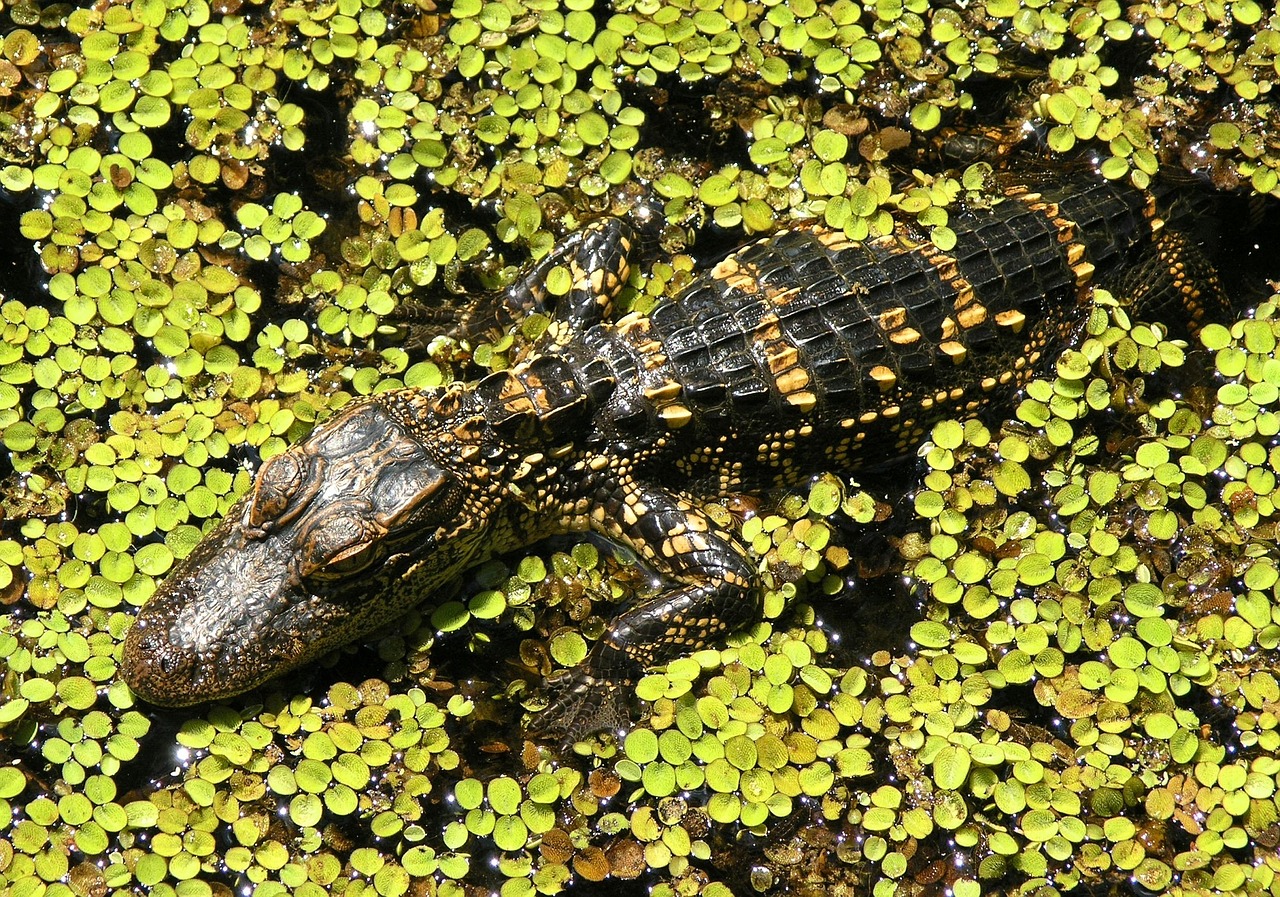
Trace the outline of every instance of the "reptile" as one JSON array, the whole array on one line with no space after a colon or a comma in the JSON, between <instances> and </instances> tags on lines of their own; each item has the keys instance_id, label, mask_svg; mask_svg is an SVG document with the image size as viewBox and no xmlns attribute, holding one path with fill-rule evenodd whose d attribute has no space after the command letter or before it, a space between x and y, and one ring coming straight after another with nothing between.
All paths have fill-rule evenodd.
<instances>
[{"instance_id":1,"label":"reptile","mask_svg":"<svg viewBox=\"0 0 1280 897\"><path fill-rule=\"evenodd\" d=\"M806 485L818 471L856 471L913 453L937 419L975 413L1011 397L1050 349L1069 340L1086 315L1095 284L1123 292L1155 314L1178 317L1190 331L1227 301L1196 242L1164 221L1169 214L1153 196L1122 185L1089 181L1051 188L1004 185L996 199L952 211L954 246L946 252L905 221L888 235L859 242L819 225L797 225L735 251L649 314L612 315L612 299L627 280L631 232L610 218L585 228L512 290L512 305L532 309L550 301L541 287L552 264L569 268L572 284L545 331L509 369L435 389L396 388L354 401L300 443L262 464L252 488L183 560L141 611L123 646L122 675L137 694L156 705L185 705L236 695L367 634L433 596L470 566L553 534L592 532L631 550L662 579L657 592L620 609L581 666L564 676L538 730L571 737L626 722L619 694L646 668L695 650L760 618L756 567L736 535L706 514L699 503L728 494Z\"/></svg>"}]
</instances>

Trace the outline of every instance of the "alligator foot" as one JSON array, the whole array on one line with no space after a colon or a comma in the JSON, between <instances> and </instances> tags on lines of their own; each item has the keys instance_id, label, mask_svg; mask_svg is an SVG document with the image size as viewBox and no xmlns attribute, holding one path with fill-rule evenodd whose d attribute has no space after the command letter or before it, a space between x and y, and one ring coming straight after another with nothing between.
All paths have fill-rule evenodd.
<instances>
[{"instance_id":1,"label":"alligator foot","mask_svg":"<svg viewBox=\"0 0 1280 897\"><path fill-rule=\"evenodd\" d=\"M630 728L635 720L632 708L632 689L635 683L624 679L600 679L578 670L567 670L548 678L546 688L551 696L551 703L533 718L528 727L528 735L535 740L553 742L565 749L595 733L605 731L616 732Z\"/></svg>"}]
</instances>

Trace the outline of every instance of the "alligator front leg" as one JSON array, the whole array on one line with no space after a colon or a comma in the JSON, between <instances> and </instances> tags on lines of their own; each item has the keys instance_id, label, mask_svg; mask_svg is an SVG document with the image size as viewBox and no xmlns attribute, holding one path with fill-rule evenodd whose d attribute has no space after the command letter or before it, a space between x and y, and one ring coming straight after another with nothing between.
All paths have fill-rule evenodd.
<instances>
[{"instance_id":1,"label":"alligator front leg","mask_svg":"<svg viewBox=\"0 0 1280 897\"><path fill-rule=\"evenodd\" d=\"M404 301L391 318L409 330L408 344L424 348L435 336L444 335L474 343L499 337L533 314L548 314L570 334L577 334L611 315L613 300L625 284L630 270L629 256L636 236L630 226L618 219L606 218L591 222L561 242L554 251L532 267L526 275L502 292L468 298L461 306L426 304L419 299ZM565 268L569 275L568 290L558 297L549 291L554 269Z\"/></svg>"},{"instance_id":2,"label":"alligator front leg","mask_svg":"<svg viewBox=\"0 0 1280 897\"><path fill-rule=\"evenodd\" d=\"M759 620L761 605L754 570L743 546L692 503L653 487L646 487L629 480L616 484L593 513L592 529L632 549L663 578L664 589L657 594L627 606L613 619L585 662L553 683L553 702L533 724L536 735L569 742L595 731L625 727L631 722L628 706L630 687L646 668L703 648L716 639Z\"/></svg>"}]
</instances>

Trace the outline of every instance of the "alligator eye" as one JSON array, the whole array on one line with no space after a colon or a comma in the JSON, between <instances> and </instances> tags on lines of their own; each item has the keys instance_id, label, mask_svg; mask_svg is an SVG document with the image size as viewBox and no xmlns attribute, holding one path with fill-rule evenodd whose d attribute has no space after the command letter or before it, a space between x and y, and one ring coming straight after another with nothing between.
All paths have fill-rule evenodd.
<instances>
[{"instance_id":1,"label":"alligator eye","mask_svg":"<svg viewBox=\"0 0 1280 897\"><path fill-rule=\"evenodd\" d=\"M270 458L260 470L255 484L247 519L250 527L263 528L286 523L301 512L317 491L322 477L323 459L302 457L295 450Z\"/></svg>"},{"instance_id":2,"label":"alligator eye","mask_svg":"<svg viewBox=\"0 0 1280 897\"><path fill-rule=\"evenodd\" d=\"M382 543L378 541L370 541L349 546L324 564L313 571L311 575L317 578L330 580L347 578L372 565L382 554Z\"/></svg>"},{"instance_id":3,"label":"alligator eye","mask_svg":"<svg viewBox=\"0 0 1280 897\"><path fill-rule=\"evenodd\" d=\"M327 517L316 520L300 534L297 557L300 574L306 578L331 581L347 578L371 565L386 552L386 529L369 519L367 503L358 498L331 504L326 510Z\"/></svg>"},{"instance_id":4,"label":"alligator eye","mask_svg":"<svg viewBox=\"0 0 1280 897\"><path fill-rule=\"evenodd\" d=\"M306 543L306 555L301 573L306 577L324 581L335 581L349 578L372 565L386 553L385 533L356 518L340 517L332 521L326 526L312 532Z\"/></svg>"}]
</instances>

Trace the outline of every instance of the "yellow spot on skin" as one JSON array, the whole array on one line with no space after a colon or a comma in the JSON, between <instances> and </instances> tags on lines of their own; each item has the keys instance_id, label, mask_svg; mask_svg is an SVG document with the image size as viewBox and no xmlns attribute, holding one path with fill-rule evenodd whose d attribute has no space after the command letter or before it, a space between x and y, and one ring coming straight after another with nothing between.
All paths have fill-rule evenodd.
<instances>
[{"instance_id":1,"label":"yellow spot on skin","mask_svg":"<svg viewBox=\"0 0 1280 897\"><path fill-rule=\"evenodd\" d=\"M910 345L918 342L921 337L921 333L916 329L909 327L905 327L890 333L889 337L890 341L899 345Z\"/></svg>"},{"instance_id":2,"label":"yellow spot on skin","mask_svg":"<svg viewBox=\"0 0 1280 897\"><path fill-rule=\"evenodd\" d=\"M941 343L939 347L941 351L951 358L955 364L959 364L963 362L967 355L967 348L962 344L952 340L948 340Z\"/></svg>"},{"instance_id":3,"label":"yellow spot on skin","mask_svg":"<svg viewBox=\"0 0 1280 897\"><path fill-rule=\"evenodd\" d=\"M905 324L907 317L907 310L902 307L887 310L879 314L877 318L879 325L884 331L893 331Z\"/></svg>"},{"instance_id":4,"label":"yellow spot on skin","mask_svg":"<svg viewBox=\"0 0 1280 897\"><path fill-rule=\"evenodd\" d=\"M1086 250L1083 244L1077 243L1071 243L1067 248L1067 256L1068 264L1073 266L1079 262L1084 258Z\"/></svg>"},{"instance_id":5,"label":"yellow spot on skin","mask_svg":"<svg viewBox=\"0 0 1280 897\"><path fill-rule=\"evenodd\" d=\"M754 295L759 291L760 283L756 273L743 266L735 256L729 256L712 269L712 277L725 282L732 288L748 295Z\"/></svg>"},{"instance_id":6,"label":"yellow spot on skin","mask_svg":"<svg viewBox=\"0 0 1280 897\"><path fill-rule=\"evenodd\" d=\"M794 393L809 384L810 380L809 374L804 368L794 367L775 378L776 386L784 395Z\"/></svg>"},{"instance_id":7,"label":"yellow spot on skin","mask_svg":"<svg viewBox=\"0 0 1280 897\"><path fill-rule=\"evenodd\" d=\"M786 397L788 403L794 406L802 412L810 412L816 405L816 396L811 392L806 391L791 394Z\"/></svg>"},{"instance_id":8,"label":"yellow spot on skin","mask_svg":"<svg viewBox=\"0 0 1280 897\"><path fill-rule=\"evenodd\" d=\"M621 335L628 335L635 331L642 333L647 333L649 329L650 318L646 315L643 316L635 312L631 312L626 315L617 322L614 326L615 332Z\"/></svg>"},{"instance_id":9,"label":"yellow spot on skin","mask_svg":"<svg viewBox=\"0 0 1280 897\"><path fill-rule=\"evenodd\" d=\"M1095 271L1095 266L1091 263L1086 261L1072 267L1072 269L1076 276L1076 286L1083 286L1090 281Z\"/></svg>"},{"instance_id":10,"label":"yellow spot on skin","mask_svg":"<svg viewBox=\"0 0 1280 897\"><path fill-rule=\"evenodd\" d=\"M802 292L801 288L796 286L769 296L768 301L772 307L780 308L785 307Z\"/></svg>"},{"instance_id":11,"label":"yellow spot on skin","mask_svg":"<svg viewBox=\"0 0 1280 897\"><path fill-rule=\"evenodd\" d=\"M644 390L644 397L648 400L655 403L666 401L676 398L680 393L683 387L679 383L672 381L668 381L661 386L651 388Z\"/></svg>"},{"instance_id":12,"label":"yellow spot on skin","mask_svg":"<svg viewBox=\"0 0 1280 897\"><path fill-rule=\"evenodd\" d=\"M649 340L637 346L638 351L641 356L641 362L645 371L659 371L667 365L668 360L659 343L653 340Z\"/></svg>"},{"instance_id":13,"label":"yellow spot on skin","mask_svg":"<svg viewBox=\"0 0 1280 897\"><path fill-rule=\"evenodd\" d=\"M838 251L860 245L852 241L841 231L824 231L817 232L818 241L826 248L833 251Z\"/></svg>"},{"instance_id":14,"label":"yellow spot on skin","mask_svg":"<svg viewBox=\"0 0 1280 897\"><path fill-rule=\"evenodd\" d=\"M753 294L758 292L760 286L758 277L752 274L746 273L741 273L727 279L727 282L731 288L739 290L745 294Z\"/></svg>"},{"instance_id":15,"label":"yellow spot on skin","mask_svg":"<svg viewBox=\"0 0 1280 897\"><path fill-rule=\"evenodd\" d=\"M533 469L527 459L520 464L518 469L512 473L511 478L512 480L517 481L524 479L532 473Z\"/></svg>"},{"instance_id":16,"label":"yellow spot on skin","mask_svg":"<svg viewBox=\"0 0 1280 897\"><path fill-rule=\"evenodd\" d=\"M711 272L712 276L718 279L725 279L739 272L739 266L737 260L733 255L724 259L713 268Z\"/></svg>"},{"instance_id":17,"label":"yellow spot on skin","mask_svg":"<svg viewBox=\"0 0 1280 897\"><path fill-rule=\"evenodd\" d=\"M555 321L550 323L546 332L548 334L547 339L556 344L564 344L573 339L576 334L575 329L566 322L562 321Z\"/></svg>"},{"instance_id":18,"label":"yellow spot on skin","mask_svg":"<svg viewBox=\"0 0 1280 897\"><path fill-rule=\"evenodd\" d=\"M1059 218L1060 208L1056 203L1040 202L1028 202L1028 205L1033 209L1041 213L1046 217L1053 219ZM1036 199L1041 199L1037 194ZM1024 200L1030 198L1024 196Z\"/></svg>"},{"instance_id":19,"label":"yellow spot on skin","mask_svg":"<svg viewBox=\"0 0 1280 897\"><path fill-rule=\"evenodd\" d=\"M954 285L955 281L959 280L963 283L968 283L960 277L957 260L952 257L939 253L930 257L929 261L933 264L937 273L944 282Z\"/></svg>"},{"instance_id":20,"label":"yellow spot on skin","mask_svg":"<svg viewBox=\"0 0 1280 897\"><path fill-rule=\"evenodd\" d=\"M681 536L679 536L665 541L662 546L662 552L665 557L672 557L686 555L692 552L692 547L688 539Z\"/></svg>"},{"instance_id":21,"label":"yellow spot on skin","mask_svg":"<svg viewBox=\"0 0 1280 897\"><path fill-rule=\"evenodd\" d=\"M958 333L958 327L956 321L949 316L943 320L941 327L941 338L944 340L950 340Z\"/></svg>"},{"instance_id":22,"label":"yellow spot on skin","mask_svg":"<svg viewBox=\"0 0 1280 897\"><path fill-rule=\"evenodd\" d=\"M983 323L987 320L987 308L976 302L963 309L958 310L958 322L963 330L969 330Z\"/></svg>"},{"instance_id":23,"label":"yellow spot on skin","mask_svg":"<svg viewBox=\"0 0 1280 897\"><path fill-rule=\"evenodd\" d=\"M870 375L882 391L887 391L893 387L896 383L897 378L895 373L889 367L882 365L877 365L870 370Z\"/></svg>"},{"instance_id":24,"label":"yellow spot on skin","mask_svg":"<svg viewBox=\"0 0 1280 897\"><path fill-rule=\"evenodd\" d=\"M673 429L678 429L688 424L692 418L692 412L687 407L680 405L670 405L659 411L659 416L667 426Z\"/></svg>"},{"instance_id":25,"label":"yellow spot on skin","mask_svg":"<svg viewBox=\"0 0 1280 897\"><path fill-rule=\"evenodd\" d=\"M591 289L594 294L598 295L604 291L606 284L607 273L604 268L590 273L588 278ZM574 283L580 282L581 274L576 264L571 271L574 277Z\"/></svg>"},{"instance_id":26,"label":"yellow spot on skin","mask_svg":"<svg viewBox=\"0 0 1280 897\"><path fill-rule=\"evenodd\" d=\"M1026 315L1017 309L1011 309L996 314L995 320L998 325L1009 327L1016 333L1021 331L1026 321Z\"/></svg>"},{"instance_id":27,"label":"yellow spot on skin","mask_svg":"<svg viewBox=\"0 0 1280 897\"><path fill-rule=\"evenodd\" d=\"M533 413L537 410L535 405L527 396L521 395L521 396L509 398L504 403L504 407L516 414L528 414Z\"/></svg>"},{"instance_id":28,"label":"yellow spot on skin","mask_svg":"<svg viewBox=\"0 0 1280 897\"><path fill-rule=\"evenodd\" d=\"M1077 237L1077 228L1076 223L1062 216L1060 206L1055 203L1041 201L1042 197L1038 194L1027 194L1019 198L1026 203L1031 209L1040 213L1047 218L1057 231L1057 241L1061 244L1071 244Z\"/></svg>"},{"instance_id":29,"label":"yellow spot on skin","mask_svg":"<svg viewBox=\"0 0 1280 897\"><path fill-rule=\"evenodd\" d=\"M766 359L771 373L777 378L790 369L796 368L799 362L797 349L793 346L782 343L778 343L765 346ZM781 389L781 381L779 383Z\"/></svg>"},{"instance_id":30,"label":"yellow spot on skin","mask_svg":"<svg viewBox=\"0 0 1280 897\"><path fill-rule=\"evenodd\" d=\"M966 280L958 276L955 279L948 282L957 292L953 307L958 312L976 302L976 299L972 287Z\"/></svg>"},{"instance_id":31,"label":"yellow spot on skin","mask_svg":"<svg viewBox=\"0 0 1280 897\"><path fill-rule=\"evenodd\" d=\"M782 336L779 319L776 315L771 314L762 318L753 333L753 339L758 343L767 343L780 340Z\"/></svg>"}]
</instances>

